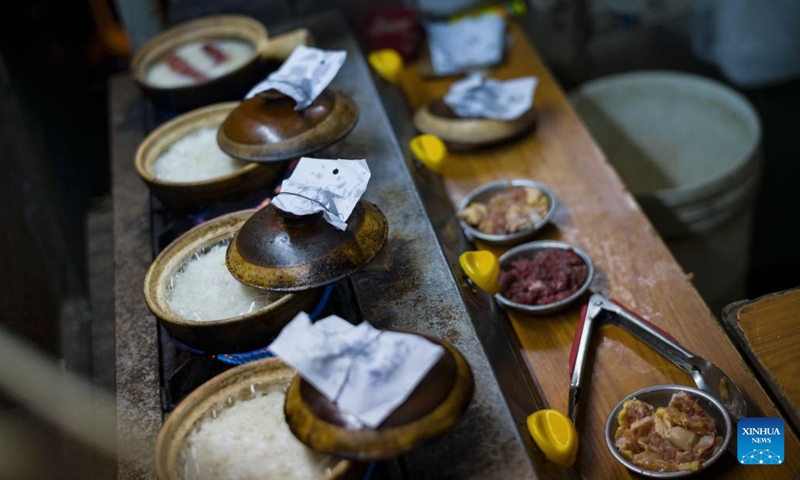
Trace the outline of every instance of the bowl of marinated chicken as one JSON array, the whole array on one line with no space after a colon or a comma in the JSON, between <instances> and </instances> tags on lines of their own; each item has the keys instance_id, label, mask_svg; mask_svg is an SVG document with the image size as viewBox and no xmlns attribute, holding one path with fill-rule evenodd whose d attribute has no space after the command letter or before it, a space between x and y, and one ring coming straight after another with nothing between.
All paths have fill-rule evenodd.
<instances>
[{"instance_id":1,"label":"bowl of marinated chicken","mask_svg":"<svg viewBox=\"0 0 800 480\"><path fill-rule=\"evenodd\" d=\"M506 246L518 244L530 239L551 220L557 205L556 198L550 189L540 182L528 179L511 179L498 181L486 184L470 192L462 202L458 210L458 217L466 236L471 240L480 240L489 244Z\"/></svg>"},{"instance_id":2,"label":"bowl of marinated chicken","mask_svg":"<svg viewBox=\"0 0 800 480\"><path fill-rule=\"evenodd\" d=\"M730 416L722 403L710 394L695 388L681 385L657 385L640 390L627 396L612 410L606 424L606 443L613 456L628 469L641 475L654 478L680 478L703 471L717 461L727 449L733 433L733 426Z\"/></svg>"}]
</instances>

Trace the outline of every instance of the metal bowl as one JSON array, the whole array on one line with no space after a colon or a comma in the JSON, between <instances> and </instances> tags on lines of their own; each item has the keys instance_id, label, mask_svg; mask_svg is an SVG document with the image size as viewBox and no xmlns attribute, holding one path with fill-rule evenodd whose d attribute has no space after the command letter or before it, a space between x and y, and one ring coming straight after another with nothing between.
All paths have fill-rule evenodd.
<instances>
[{"instance_id":1,"label":"metal bowl","mask_svg":"<svg viewBox=\"0 0 800 480\"><path fill-rule=\"evenodd\" d=\"M154 167L158 158L180 139L203 128L218 127L232 111L238 106L240 102L228 102L213 105L188 112L160 126L148 135L138 147L135 158L136 171L155 196L172 209L181 210L195 210L221 201L237 199L257 189L278 181L286 168L288 162L275 162L267 164L250 163L231 173L204 180L184 182L163 180L156 177Z\"/></svg>"},{"instance_id":2,"label":"metal bowl","mask_svg":"<svg viewBox=\"0 0 800 480\"><path fill-rule=\"evenodd\" d=\"M606 423L605 432L606 444L613 456L628 469L641 475L654 478L682 478L703 471L719 459L727 449L732 437L734 429L730 416L724 406L719 400L705 392L695 388L681 385L666 384L648 387L632 393L619 402L610 413ZM668 405L672 395L682 391L691 394L693 398L716 423L718 432L723 438L723 443L713 455L706 461L702 463L700 469L696 471L666 472L658 472L645 469L634 464L622 456L615 447L615 434L618 427L617 417L623 406L624 402L635 397L656 407Z\"/></svg>"},{"instance_id":3,"label":"metal bowl","mask_svg":"<svg viewBox=\"0 0 800 480\"><path fill-rule=\"evenodd\" d=\"M575 293L559 301L544 305L530 305L514 302L506 298L500 293L494 296L501 305L530 314L549 314L563 309L578 299L588 288L594 276L594 265L588 254L579 248L565 242L548 240L544 241L529 242L511 249L501 256L499 260L501 270L510 265L510 261L520 256L530 257L537 251L554 248L568 250L572 250L584 261L588 268L588 273L586 281Z\"/></svg>"},{"instance_id":4,"label":"metal bowl","mask_svg":"<svg viewBox=\"0 0 800 480\"><path fill-rule=\"evenodd\" d=\"M181 474L181 453L187 438L203 420L216 417L217 413L224 409L231 408L238 401L250 399L256 394L276 388L287 388L296 374L294 370L276 358L269 358L242 365L227 371L213 378L198 388L183 400L168 417L161 430L156 444L155 461L156 476L160 480L179 480L183 478ZM347 477L352 477L353 465L349 460L339 460L323 480L341 480Z\"/></svg>"},{"instance_id":5,"label":"metal bowl","mask_svg":"<svg viewBox=\"0 0 800 480\"><path fill-rule=\"evenodd\" d=\"M321 288L289 294L275 294L277 298L271 303L263 308L247 314L216 320L192 320L180 316L170 308L168 300L170 280L192 257L196 252L203 251L231 239L256 210L245 210L222 216L193 228L171 243L151 264L144 281L144 295L147 306L169 332L172 337L189 346L210 353L235 353L249 351L266 346L299 311L312 311L322 294Z\"/></svg>"},{"instance_id":6,"label":"metal bowl","mask_svg":"<svg viewBox=\"0 0 800 480\"><path fill-rule=\"evenodd\" d=\"M497 235L484 233L460 219L460 223L466 235L470 240L478 239L489 244L498 245L515 245L532 238L542 227L548 223L554 214L557 204L556 198L550 189L540 182L527 179L511 179L498 181L486 184L470 192L464 199L459 207L458 211L462 212L471 204L475 202L487 203L493 196L502 191L511 188L521 188L528 187L538 189L546 196L549 206L547 213L532 229L508 234Z\"/></svg>"}]
</instances>

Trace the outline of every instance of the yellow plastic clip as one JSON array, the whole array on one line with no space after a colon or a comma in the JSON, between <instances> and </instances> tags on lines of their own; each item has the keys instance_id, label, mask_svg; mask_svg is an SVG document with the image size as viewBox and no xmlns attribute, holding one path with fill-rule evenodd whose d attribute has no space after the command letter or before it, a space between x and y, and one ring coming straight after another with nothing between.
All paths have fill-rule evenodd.
<instances>
[{"instance_id":1,"label":"yellow plastic clip","mask_svg":"<svg viewBox=\"0 0 800 480\"><path fill-rule=\"evenodd\" d=\"M464 273L480 288L489 294L494 295L499 292L499 280L500 266L497 257L491 252L483 250L477 251L469 251L462 253L459 257L459 262Z\"/></svg>"},{"instance_id":2,"label":"yellow plastic clip","mask_svg":"<svg viewBox=\"0 0 800 480\"><path fill-rule=\"evenodd\" d=\"M523 0L513 0L507 4L507 9L512 16L521 16L527 13L527 3Z\"/></svg>"},{"instance_id":3,"label":"yellow plastic clip","mask_svg":"<svg viewBox=\"0 0 800 480\"><path fill-rule=\"evenodd\" d=\"M455 22L465 18L475 17L487 14L495 14L507 18L510 16L523 16L527 11L527 5L525 0L512 0L502 4L480 7L468 10L465 12L449 17L449 21Z\"/></svg>"},{"instance_id":4,"label":"yellow plastic clip","mask_svg":"<svg viewBox=\"0 0 800 480\"><path fill-rule=\"evenodd\" d=\"M527 417L527 427L536 444L553 463L567 467L571 466L576 460L579 441L577 431L574 424L566 414L554 409L542 409L532 414Z\"/></svg>"},{"instance_id":5,"label":"yellow plastic clip","mask_svg":"<svg viewBox=\"0 0 800 480\"><path fill-rule=\"evenodd\" d=\"M447 148L445 144L439 137L429 134L423 134L417 136L410 140L409 146L414 157L426 166L427 168L436 173L441 173L447 153Z\"/></svg>"},{"instance_id":6,"label":"yellow plastic clip","mask_svg":"<svg viewBox=\"0 0 800 480\"><path fill-rule=\"evenodd\" d=\"M404 67L404 63L401 55L395 49L379 49L369 53L368 58L368 62L373 69L383 78L390 83L396 84Z\"/></svg>"}]
</instances>

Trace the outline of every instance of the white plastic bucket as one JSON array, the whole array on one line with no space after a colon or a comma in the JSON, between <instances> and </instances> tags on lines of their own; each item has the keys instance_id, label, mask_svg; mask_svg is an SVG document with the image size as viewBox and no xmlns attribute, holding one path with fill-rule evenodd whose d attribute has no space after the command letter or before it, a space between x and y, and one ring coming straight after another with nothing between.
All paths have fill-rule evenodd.
<instances>
[{"instance_id":1,"label":"white plastic bucket","mask_svg":"<svg viewBox=\"0 0 800 480\"><path fill-rule=\"evenodd\" d=\"M760 181L760 153L761 126L756 112L746 99L723 84L699 76L663 71L649 71L615 75L588 82L571 95L572 103L596 140L685 270L694 273L696 287L716 312L728 302L743 298L749 254L752 203Z\"/></svg>"}]
</instances>

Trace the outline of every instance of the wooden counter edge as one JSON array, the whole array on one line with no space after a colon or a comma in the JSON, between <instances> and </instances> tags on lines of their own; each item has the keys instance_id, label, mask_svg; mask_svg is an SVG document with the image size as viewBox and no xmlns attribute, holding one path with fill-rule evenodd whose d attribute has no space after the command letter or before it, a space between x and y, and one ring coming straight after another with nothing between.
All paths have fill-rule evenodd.
<instances>
[{"instance_id":1,"label":"wooden counter edge","mask_svg":"<svg viewBox=\"0 0 800 480\"><path fill-rule=\"evenodd\" d=\"M757 372L760 377L759 382L775 406L784 416L790 420L790 426L796 436L800 436L800 410L789 399L779 381L763 363L757 354L750 346L746 336L739 323L740 318L739 314L745 308L759 303L765 300L800 291L800 287L795 287L790 289L768 294L752 299L747 299L734 302L723 308L722 315L722 323L727 330L735 346L748 362L748 367Z\"/></svg>"}]
</instances>

